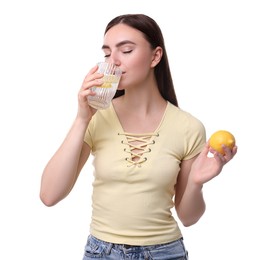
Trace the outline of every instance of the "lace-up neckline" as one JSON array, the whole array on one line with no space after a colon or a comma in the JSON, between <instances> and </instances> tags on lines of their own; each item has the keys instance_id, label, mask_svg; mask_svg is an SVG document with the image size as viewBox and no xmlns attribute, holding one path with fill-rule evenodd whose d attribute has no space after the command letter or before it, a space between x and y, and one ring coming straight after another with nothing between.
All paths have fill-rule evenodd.
<instances>
[{"instance_id":1,"label":"lace-up neckline","mask_svg":"<svg viewBox=\"0 0 260 260\"><path fill-rule=\"evenodd\" d=\"M141 167L143 163L147 160L147 157L145 157L145 154L150 153L152 149L151 150L151 145L155 144L155 137L158 137L159 135L160 134L156 133L134 134L132 133L118 133L118 135L121 135L126 137L121 142L124 146L125 144L124 152L128 155L125 159L128 163L128 167L137 165L135 166Z\"/></svg>"},{"instance_id":2,"label":"lace-up neckline","mask_svg":"<svg viewBox=\"0 0 260 260\"><path fill-rule=\"evenodd\" d=\"M155 143L156 142L156 138L159 137L159 133L161 125L164 120L167 110L169 106L169 101L167 101L167 105L163 114L160 122L157 127L155 131L151 132L143 133L134 133L126 132L122 126L112 103L112 110L114 114L115 118L115 119L114 123L117 124L120 129L118 133L119 136L122 136L121 144L125 147L123 150L126 155L125 160L128 162L127 167L136 166L141 167L148 159L148 155L146 155L152 151L152 147Z\"/></svg>"}]
</instances>

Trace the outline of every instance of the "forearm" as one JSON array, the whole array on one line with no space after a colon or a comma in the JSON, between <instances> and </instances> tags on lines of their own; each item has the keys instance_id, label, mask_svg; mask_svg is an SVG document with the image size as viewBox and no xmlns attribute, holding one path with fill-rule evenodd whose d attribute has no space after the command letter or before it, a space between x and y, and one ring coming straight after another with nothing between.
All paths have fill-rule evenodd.
<instances>
[{"instance_id":1,"label":"forearm","mask_svg":"<svg viewBox=\"0 0 260 260\"><path fill-rule=\"evenodd\" d=\"M87 127L87 123L76 118L71 128L63 142L59 148L50 160L46 166L43 172L42 178L41 185L40 197L44 204L51 206L55 204L65 197L69 193L73 186L77 178L79 171L79 162L83 144L84 140L84 135Z\"/></svg>"},{"instance_id":2,"label":"forearm","mask_svg":"<svg viewBox=\"0 0 260 260\"><path fill-rule=\"evenodd\" d=\"M204 213L206 207L203 196L202 186L192 183L187 182L187 186L185 192L179 204L176 208L177 213L179 218L183 224L185 226L189 226L195 224L200 218Z\"/></svg>"}]
</instances>

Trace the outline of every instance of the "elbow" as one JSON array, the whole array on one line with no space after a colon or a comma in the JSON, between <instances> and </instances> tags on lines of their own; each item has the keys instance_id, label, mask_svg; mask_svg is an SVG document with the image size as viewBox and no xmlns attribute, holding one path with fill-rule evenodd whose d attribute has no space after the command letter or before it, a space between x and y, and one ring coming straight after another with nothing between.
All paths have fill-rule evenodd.
<instances>
[{"instance_id":1,"label":"elbow","mask_svg":"<svg viewBox=\"0 0 260 260\"><path fill-rule=\"evenodd\" d=\"M196 212L196 215L195 213L191 214L179 215L178 216L181 222L184 227L188 227L193 225L197 223L201 218L204 214L205 210L205 208L199 212Z\"/></svg>"},{"instance_id":2,"label":"elbow","mask_svg":"<svg viewBox=\"0 0 260 260\"><path fill-rule=\"evenodd\" d=\"M45 206L50 207L51 207L57 204L59 202L53 199L53 198L49 196L44 193L41 192L40 195L40 199Z\"/></svg>"},{"instance_id":3,"label":"elbow","mask_svg":"<svg viewBox=\"0 0 260 260\"><path fill-rule=\"evenodd\" d=\"M40 193L39 195L40 199L45 206L50 207L54 206L55 205L66 197L69 193L70 192L64 192L51 189L49 189L41 188Z\"/></svg>"},{"instance_id":4,"label":"elbow","mask_svg":"<svg viewBox=\"0 0 260 260\"><path fill-rule=\"evenodd\" d=\"M185 227L189 227L195 224L199 221L199 217L198 219L181 220L183 226Z\"/></svg>"}]
</instances>

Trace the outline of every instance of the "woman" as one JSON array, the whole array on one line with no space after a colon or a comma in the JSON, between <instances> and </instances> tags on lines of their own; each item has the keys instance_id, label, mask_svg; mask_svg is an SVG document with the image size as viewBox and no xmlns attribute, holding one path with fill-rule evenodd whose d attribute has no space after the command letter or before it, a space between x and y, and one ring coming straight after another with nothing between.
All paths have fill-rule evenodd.
<instances>
[{"instance_id":1,"label":"woman","mask_svg":"<svg viewBox=\"0 0 260 260\"><path fill-rule=\"evenodd\" d=\"M105 29L103 49L106 61L116 64L123 72L117 93L108 109L97 111L88 105L87 97L94 94L89 88L102 84L102 74L97 74L97 66L93 67L86 76L78 94L78 112L70 130L63 143L45 167L42 177L40 197L44 204L48 206L54 205L67 196L73 187L91 152L94 156L95 178L93 184L93 206L91 227L83 259L188 259L181 232L176 221L170 212L174 206L180 220L185 227L195 224L206 210L202 192L203 184L215 177L220 173L224 165L234 157L237 151L237 146L231 150L224 146L225 156L211 149L206 141L205 129L202 123L190 114L179 108L173 85L163 38L160 28L154 20L142 14L116 16ZM214 156L207 156L210 151Z\"/></svg>"}]
</instances>

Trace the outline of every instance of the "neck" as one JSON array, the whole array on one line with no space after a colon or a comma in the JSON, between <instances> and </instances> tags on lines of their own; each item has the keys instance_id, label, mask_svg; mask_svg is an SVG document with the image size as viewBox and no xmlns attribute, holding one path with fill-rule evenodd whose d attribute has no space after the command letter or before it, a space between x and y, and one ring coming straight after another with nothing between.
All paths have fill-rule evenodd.
<instances>
[{"instance_id":1,"label":"neck","mask_svg":"<svg viewBox=\"0 0 260 260\"><path fill-rule=\"evenodd\" d=\"M134 87L130 87L126 89L125 90L125 94L121 97L122 99L122 104L125 108L130 110L131 111L135 111L147 113L152 109L159 107L165 104L166 102L162 97L157 86L154 82L150 82L150 84L143 85Z\"/></svg>"}]
</instances>

